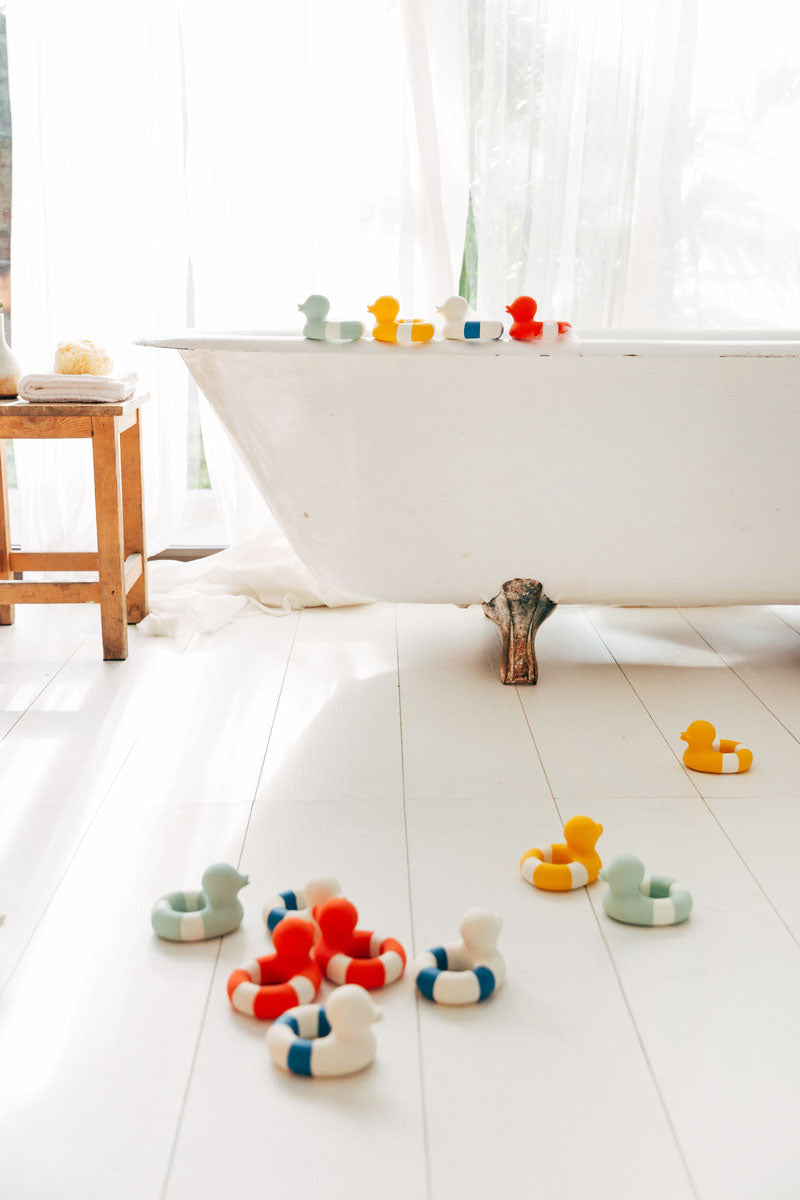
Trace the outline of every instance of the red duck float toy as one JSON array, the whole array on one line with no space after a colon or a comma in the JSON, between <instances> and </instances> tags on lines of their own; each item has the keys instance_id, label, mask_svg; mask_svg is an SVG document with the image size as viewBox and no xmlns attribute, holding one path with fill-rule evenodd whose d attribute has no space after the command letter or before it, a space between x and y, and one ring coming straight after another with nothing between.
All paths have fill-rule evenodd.
<instances>
[{"instance_id":1,"label":"red duck float toy","mask_svg":"<svg viewBox=\"0 0 800 1200\"><path fill-rule=\"evenodd\" d=\"M514 318L508 334L512 339L522 341L540 340L546 342L561 340L572 330L570 322L560 321L536 321L537 302L530 296L519 296L505 310Z\"/></svg>"},{"instance_id":2,"label":"red duck float toy","mask_svg":"<svg viewBox=\"0 0 800 1200\"><path fill-rule=\"evenodd\" d=\"M230 975L227 985L227 992L233 1008L239 1012L261 1019L273 1020L289 1009L313 1001L322 981L321 969L311 958L316 932L314 924L297 916L284 918L274 929L273 936L274 954L260 957Z\"/></svg>"},{"instance_id":3,"label":"red duck float toy","mask_svg":"<svg viewBox=\"0 0 800 1200\"><path fill-rule=\"evenodd\" d=\"M313 915L321 931L321 939L314 947L312 953L315 962L329 980L337 984L357 984L367 989L380 988L400 978L406 965L406 952L398 940L370 931L357 929L358 913L354 905L343 897L335 897L314 908Z\"/></svg>"}]
</instances>

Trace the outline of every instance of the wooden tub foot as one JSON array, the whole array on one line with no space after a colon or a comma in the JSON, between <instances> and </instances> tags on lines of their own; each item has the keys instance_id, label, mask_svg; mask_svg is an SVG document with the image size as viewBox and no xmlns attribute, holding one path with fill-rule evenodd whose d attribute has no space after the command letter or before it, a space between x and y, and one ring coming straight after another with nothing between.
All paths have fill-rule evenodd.
<instances>
[{"instance_id":1,"label":"wooden tub foot","mask_svg":"<svg viewBox=\"0 0 800 1200\"><path fill-rule=\"evenodd\" d=\"M503 584L502 591L489 602L483 604L484 613L499 626L502 632L502 647L500 669L500 677L503 684L536 684L538 673L534 642L537 630L557 606L543 593L542 584L535 580L515 578Z\"/></svg>"}]
</instances>

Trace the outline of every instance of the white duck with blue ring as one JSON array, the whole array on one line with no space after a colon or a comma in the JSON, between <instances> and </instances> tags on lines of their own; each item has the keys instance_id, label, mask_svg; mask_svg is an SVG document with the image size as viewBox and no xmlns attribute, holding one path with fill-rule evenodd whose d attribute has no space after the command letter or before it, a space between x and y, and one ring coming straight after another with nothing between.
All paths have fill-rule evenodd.
<instances>
[{"instance_id":1,"label":"white duck with blue ring","mask_svg":"<svg viewBox=\"0 0 800 1200\"><path fill-rule=\"evenodd\" d=\"M496 914L482 909L473 909L464 915L460 924L461 943L429 949L418 955L413 963L413 973L417 989L428 999L443 1005L464 1005L478 1003L489 998L504 982L506 970L504 961L496 947L503 920Z\"/></svg>"}]
</instances>

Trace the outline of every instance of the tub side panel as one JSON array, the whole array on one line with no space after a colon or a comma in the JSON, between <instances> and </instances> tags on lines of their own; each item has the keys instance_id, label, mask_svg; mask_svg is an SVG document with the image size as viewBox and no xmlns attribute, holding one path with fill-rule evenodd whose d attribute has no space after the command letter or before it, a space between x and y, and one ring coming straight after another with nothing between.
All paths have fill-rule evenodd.
<instances>
[{"instance_id":1,"label":"tub side panel","mask_svg":"<svg viewBox=\"0 0 800 1200\"><path fill-rule=\"evenodd\" d=\"M184 358L244 457L289 540L309 567L328 585L362 597L400 601L473 603L490 598L513 576L538 578L555 601L639 604L795 602L800 598L800 557L793 552L800 520L800 397L798 359L792 357L482 356L447 358L386 346L386 355L257 355L240 352L185 351Z\"/></svg>"}]
</instances>

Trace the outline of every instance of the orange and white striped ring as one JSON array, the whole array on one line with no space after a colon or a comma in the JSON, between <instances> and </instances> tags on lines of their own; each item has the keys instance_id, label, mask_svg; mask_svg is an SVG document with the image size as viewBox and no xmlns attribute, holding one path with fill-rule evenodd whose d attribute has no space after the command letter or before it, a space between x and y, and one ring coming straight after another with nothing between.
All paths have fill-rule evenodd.
<instances>
[{"instance_id":1,"label":"orange and white striped ring","mask_svg":"<svg viewBox=\"0 0 800 1200\"><path fill-rule=\"evenodd\" d=\"M400 978L406 965L406 954L404 948L396 939L356 928L358 914L354 905L343 897L335 897L316 907L313 914L321 930L321 939L314 948L313 957L328 979L337 984L357 984L367 989L375 989L388 985Z\"/></svg>"},{"instance_id":2,"label":"orange and white striped ring","mask_svg":"<svg viewBox=\"0 0 800 1200\"><path fill-rule=\"evenodd\" d=\"M276 929L273 937L276 953L258 958L232 973L227 984L227 993L235 1011L261 1019L273 1020L292 1007L312 1002L322 983L322 971L309 955L316 933L313 923L296 917L286 917Z\"/></svg>"},{"instance_id":3,"label":"orange and white striped ring","mask_svg":"<svg viewBox=\"0 0 800 1200\"><path fill-rule=\"evenodd\" d=\"M406 963L406 955L403 946L393 937L382 938L380 934L364 930L356 930L346 953L323 946L316 949L314 955L316 962L330 981L337 984L357 984L368 990L380 988L396 981L403 973Z\"/></svg>"}]
</instances>

